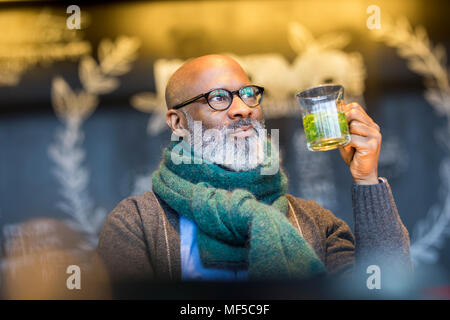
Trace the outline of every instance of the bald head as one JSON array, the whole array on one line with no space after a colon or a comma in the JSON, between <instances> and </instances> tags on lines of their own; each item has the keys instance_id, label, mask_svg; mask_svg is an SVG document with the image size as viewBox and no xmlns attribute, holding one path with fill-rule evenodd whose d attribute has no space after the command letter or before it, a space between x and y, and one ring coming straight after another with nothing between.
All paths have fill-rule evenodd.
<instances>
[{"instance_id":1,"label":"bald head","mask_svg":"<svg viewBox=\"0 0 450 320\"><path fill-rule=\"evenodd\" d=\"M215 88L226 88L235 84L239 87L242 82L249 82L248 76L240 65L233 59L224 55L212 54L199 57L188 61L179 68L175 72L170 78L166 86L165 95L166 102L168 109L188 99Z\"/></svg>"}]
</instances>

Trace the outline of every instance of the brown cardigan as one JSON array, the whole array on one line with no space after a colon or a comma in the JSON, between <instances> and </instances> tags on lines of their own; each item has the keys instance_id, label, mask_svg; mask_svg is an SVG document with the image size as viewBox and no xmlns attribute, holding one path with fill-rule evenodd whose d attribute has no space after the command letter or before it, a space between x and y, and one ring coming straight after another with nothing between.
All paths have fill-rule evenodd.
<instances>
[{"instance_id":1,"label":"brown cardigan","mask_svg":"<svg viewBox=\"0 0 450 320\"><path fill-rule=\"evenodd\" d=\"M353 211L355 220L355 236L346 223L315 202L287 195L290 206L287 218L299 231L314 250L326 267L329 274L348 273L358 262L362 267L375 263L381 265L386 261L407 270L411 268L409 249L409 234L400 219L390 187L387 181L383 179L384 183L369 186L357 185L352 186ZM177 281L181 279L180 233L178 214L156 195L152 191L124 199L109 215L102 230L98 246L98 252L105 264L113 282L118 281L144 279Z\"/></svg>"}]
</instances>

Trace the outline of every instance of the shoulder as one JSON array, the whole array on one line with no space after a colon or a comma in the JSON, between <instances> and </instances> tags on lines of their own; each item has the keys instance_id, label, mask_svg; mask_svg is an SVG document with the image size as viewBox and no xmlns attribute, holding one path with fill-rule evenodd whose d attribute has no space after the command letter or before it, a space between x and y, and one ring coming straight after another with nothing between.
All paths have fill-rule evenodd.
<instances>
[{"instance_id":1,"label":"shoulder","mask_svg":"<svg viewBox=\"0 0 450 320\"><path fill-rule=\"evenodd\" d=\"M128 197L119 202L115 208L108 214L103 229L109 229L113 227L129 230L138 230L142 228L143 220L147 220L157 216L159 212L159 204L154 193L150 191L140 195Z\"/></svg>"},{"instance_id":2,"label":"shoulder","mask_svg":"<svg viewBox=\"0 0 450 320\"><path fill-rule=\"evenodd\" d=\"M153 272L151 261L148 254L150 238L146 235L154 230L146 228L143 222L142 216L145 212L142 208L149 207L156 200L152 200L153 194L148 192L139 196L134 196L128 197L119 202L115 208L108 215L101 231L97 247L97 251L100 257L107 268L112 280L121 282L125 279L140 279L145 275L152 276Z\"/></svg>"},{"instance_id":3,"label":"shoulder","mask_svg":"<svg viewBox=\"0 0 450 320\"><path fill-rule=\"evenodd\" d=\"M113 218L116 217L132 217L138 215L140 215L144 212L152 214L159 210L159 203L153 191L149 191L137 196L131 196L126 198L119 202L115 208L110 212L109 216Z\"/></svg>"}]
</instances>

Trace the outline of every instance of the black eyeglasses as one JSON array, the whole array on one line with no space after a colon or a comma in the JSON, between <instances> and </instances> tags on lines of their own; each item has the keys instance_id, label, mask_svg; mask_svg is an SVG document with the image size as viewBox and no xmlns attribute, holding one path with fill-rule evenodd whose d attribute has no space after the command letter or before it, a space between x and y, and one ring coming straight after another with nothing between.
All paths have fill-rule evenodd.
<instances>
[{"instance_id":1,"label":"black eyeglasses","mask_svg":"<svg viewBox=\"0 0 450 320\"><path fill-rule=\"evenodd\" d=\"M246 105L250 107L254 107L258 106L261 102L263 96L264 88L259 86L254 85L250 85L242 88L238 90L232 91L225 89L214 89L206 93L194 97L174 106L170 109L178 109L189 104L194 102L199 99L203 97L207 100L208 105L213 109L218 111L222 111L228 109L231 105L233 100L234 94L238 94L240 98Z\"/></svg>"}]
</instances>

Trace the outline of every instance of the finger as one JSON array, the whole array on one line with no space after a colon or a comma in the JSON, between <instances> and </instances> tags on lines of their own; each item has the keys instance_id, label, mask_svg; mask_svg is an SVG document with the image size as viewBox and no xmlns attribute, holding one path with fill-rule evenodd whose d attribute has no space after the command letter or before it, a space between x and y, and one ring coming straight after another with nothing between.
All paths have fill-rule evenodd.
<instances>
[{"instance_id":1,"label":"finger","mask_svg":"<svg viewBox=\"0 0 450 320\"><path fill-rule=\"evenodd\" d=\"M373 127L369 126L366 124L358 120L354 120L350 122L349 127L350 134L355 134L366 137L376 137L381 134L378 130Z\"/></svg>"},{"instance_id":2,"label":"finger","mask_svg":"<svg viewBox=\"0 0 450 320\"><path fill-rule=\"evenodd\" d=\"M347 122L349 123L354 120L358 120L366 124L371 127L375 128L378 131L380 131L380 128L358 103L352 103L344 106L344 112L346 116Z\"/></svg>"},{"instance_id":3,"label":"finger","mask_svg":"<svg viewBox=\"0 0 450 320\"><path fill-rule=\"evenodd\" d=\"M358 152L365 151L370 152L375 151L379 149L381 144L381 136L380 138L376 137L364 137L359 135L353 134L351 134L351 140L349 144L346 146L350 146L355 148Z\"/></svg>"},{"instance_id":4,"label":"finger","mask_svg":"<svg viewBox=\"0 0 450 320\"><path fill-rule=\"evenodd\" d=\"M375 128L379 129L378 125L372 119L358 103L352 103L344 106L344 111L347 117L347 121L349 122L353 120L358 120L365 123L370 126L372 126Z\"/></svg>"},{"instance_id":5,"label":"finger","mask_svg":"<svg viewBox=\"0 0 450 320\"><path fill-rule=\"evenodd\" d=\"M350 111L352 109L356 109L361 111L366 114L365 110L361 105L356 102L352 102L352 103L346 104L345 103L343 108L344 112Z\"/></svg>"},{"instance_id":6,"label":"finger","mask_svg":"<svg viewBox=\"0 0 450 320\"><path fill-rule=\"evenodd\" d=\"M342 158L344 159L345 163L350 164L350 163L352 160L355 152L355 148L349 145L345 145L347 146L339 147L339 151Z\"/></svg>"}]
</instances>

